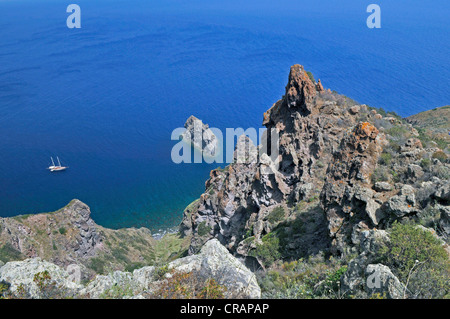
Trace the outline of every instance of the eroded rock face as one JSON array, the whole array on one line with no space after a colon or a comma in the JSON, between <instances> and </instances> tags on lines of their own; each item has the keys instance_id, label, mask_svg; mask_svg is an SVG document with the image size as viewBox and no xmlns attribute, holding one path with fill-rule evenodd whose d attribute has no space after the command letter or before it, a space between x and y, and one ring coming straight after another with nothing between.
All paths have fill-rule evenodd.
<instances>
[{"instance_id":1,"label":"eroded rock face","mask_svg":"<svg viewBox=\"0 0 450 319\"><path fill-rule=\"evenodd\" d=\"M73 200L65 207L55 212L13 217L14 218L0 218L0 248L6 253L4 262L29 258L39 257L64 268L74 264L84 265L83 274L83 279L90 279L96 274L95 270L89 267L93 258L101 259L105 266L115 269L124 269L126 262L142 262L142 256L152 249L155 240L149 230L145 228L132 228L116 230L104 228L96 224L92 218L89 207L85 204L78 200ZM112 254L113 249L118 249L124 246L128 247L119 259ZM137 244L134 238L141 238Z\"/></svg>"},{"instance_id":2,"label":"eroded rock face","mask_svg":"<svg viewBox=\"0 0 450 319\"><path fill-rule=\"evenodd\" d=\"M79 258L84 258L94 256L96 249L99 249L102 241L97 230L97 226L90 216L91 212L89 207L82 202L78 200L74 200L68 206L63 209L62 214L71 216L68 218L72 220L75 227L79 229L79 235L76 242L72 248Z\"/></svg>"},{"instance_id":3,"label":"eroded rock face","mask_svg":"<svg viewBox=\"0 0 450 319\"><path fill-rule=\"evenodd\" d=\"M370 176L376 166L385 139L380 136L378 131L371 123L363 122L356 125L354 129L343 138L339 149L334 155L327 172L328 179L321 192L321 202L328 219L330 235L333 239L333 246L336 252L344 253L345 240L355 224L363 220L368 225L377 226L384 216L384 212L380 209L381 205L374 196L371 185Z\"/></svg>"},{"instance_id":4,"label":"eroded rock face","mask_svg":"<svg viewBox=\"0 0 450 319\"><path fill-rule=\"evenodd\" d=\"M62 265L67 265L79 259L84 259L94 256L97 250L101 248L102 244L102 239L98 231L97 226L90 216L91 212L87 205L78 200L73 200L65 207L57 212L49 214L40 214L28 216L25 218L0 218L0 225L2 228L1 236L2 242L9 244L25 257L36 257L38 256L47 258ZM46 240L55 233L61 233L61 235L70 234L70 236L62 236L58 244L64 246L63 255L55 256L46 253L41 237L46 236Z\"/></svg>"}]
</instances>

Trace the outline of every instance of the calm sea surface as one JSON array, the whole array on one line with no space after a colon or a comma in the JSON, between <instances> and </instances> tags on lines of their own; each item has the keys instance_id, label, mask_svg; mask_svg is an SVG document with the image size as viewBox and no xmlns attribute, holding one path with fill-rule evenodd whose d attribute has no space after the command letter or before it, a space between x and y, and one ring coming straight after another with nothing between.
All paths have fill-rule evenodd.
<instances>
[{"instance_id":1,"label":"calm sea surface","mask_svg":"<svg viewBox=\"0 0 450 319\"><path fill-rule=\"evenodd\" d=\"M200 195L210 170L221 164L173 164L170 158L171 147L177 142L170 140L171 130L182 126L189 115L194 114L212 127L223 129L227 127L260 128L263 114L283 93L290 65L300 63L322 80L323 84L362 103L394 111L405 116L450 103L449 83L450 29L448 21L450 1L377 1L381 8L382 29L368 29L366 8L371 2L356 0L334 1L216 1L80 0L82 29L66 28L66 6L72 2L56 1L0 1L0 217L54 211L76 197L91 206L93 219L103 226L116 228L145 226L155 230L176 225L181 219L183 208ZM58 156L69 169L58 174L49 172L50 156Z\"/></svg>"}]
</instances>

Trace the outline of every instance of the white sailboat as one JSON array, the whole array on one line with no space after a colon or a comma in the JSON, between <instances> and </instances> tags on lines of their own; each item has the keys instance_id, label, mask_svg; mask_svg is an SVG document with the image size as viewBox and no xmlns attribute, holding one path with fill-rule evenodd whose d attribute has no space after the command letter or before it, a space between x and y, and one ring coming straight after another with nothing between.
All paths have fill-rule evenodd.
<instances>
[{"instance_id":1,"label":"white sailboat","mask_svg":"<svg viewBox=\"0 0 450 319\"><path fill-rule=\"evenodd\" d=\"M53 159L51 156L52 165L47 168L50 170L51 170L55 168L56 167L54 163Z\"/></svg>"},{"instance_id":2,"label":"white sailboat","mask_svg":"<svg viewBox=\"0 0 450 319\"><path fill-rule=\"evenodd\" d=\"M61 164L58 156L57 159L58 165L55 165L55 164L52 157L51 156L52 165L47 168L52 172L57 171L62 171L67 169L68 167L61 166Z\"/></svg>"}]
</instances>

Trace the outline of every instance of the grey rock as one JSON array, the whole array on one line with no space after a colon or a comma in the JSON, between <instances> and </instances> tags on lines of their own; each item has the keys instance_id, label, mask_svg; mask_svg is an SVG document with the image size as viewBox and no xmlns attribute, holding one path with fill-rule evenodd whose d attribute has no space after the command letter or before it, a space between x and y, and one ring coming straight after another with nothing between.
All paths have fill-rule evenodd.
<instances>
[{"instance_id":1,"label":"grey rock","mask_svg":"<svg viewBox=\"0 0 450 319\"><path fill-rule=\"evenodd\" d=\"M227 287L226 297L240 296L246 298L260 298L261 291L254 274L236 258L232 256L224 246L216 239L212 239L205 244L198 255L185 257L174 261L169 264L170 269L187 272L194 270L198 270L205 278L214 278L216 282Z\"/></svg>"},{"instance_id":2,"label":"grey rock","mask_svg":"<svg viewBox=\"0 0 450 319\"><path fill-rule=\"evenodd\" d=\"M12 293L16 293L19 286L23 287L26 292L28 293L31 298L36 299L44 298L41 293L37 285L34 281L35 274L45 271L49 273L52 281L55 282L56 287L62 291L68 296L77 294L80 290L83 287L70 279L72 278L68 272L55 264L44 261L39 258L31 258L23 261L8 262L4 266L0 268L0 281L5 281L12 285L10 289Z\"/></svg>"},{"instance_id":3,"label":"grey rock","mask_svg":"<svg viewBox=\"0 0 450 319\"><path fill-rule=\"evenodd\" d=\"M184 140L203 152L205 155L214 157L218 154L219 150L219 141L207 124L205 124L199 119L192 115L186 120L185 125L186 131L181 135L183 140Z\"/></svg>"},{"instance_id":4,"label":"grey rock","mask_svg":"<svg viewBox=\"0 0 450 319\"><path fill-rule=\"evenodd\" d=\"M349 112L354 115L360 112L360 107L359 105L355 105L349 108Z\"/></svg>"},{"instance_id":5,"label":"grey rock","mask_svg":"<svg viewBox=\"0 0 450 319\"><path fill-rule=\"evenodd\" d=\"M385 230L380 230L375 229L371 230L367 230L362 232L360 242L360 252L366 256L371 257L376 256L380 248L387 244L390 240L389 235Z\"/></svg>"},{"instance_id":6,"label":"grey rock","mask_svg":"<svg viewBox=\"0 0 450 319\"><path fill-rule=\"evenodd\" d=\"M440 228L443 232L447 240L450 238L450 206L446 206L436 205L440 212L439 226Z\"/></svg>"},{"instance_id":7,"label":"grey rock","mask_svg":"<svg viewBox=\"0 0 450 319\"><path fill-rule=\"evenodd\" d=\"M347 296L363 288L364 286L364 271L366 267L367 262L367 258L361 255L351 260L348 265L347 270L344 274L341 279L341 291L344 296Z\"/></svg>"},{"instance_id":8,"label":"grey rock","mask_svg":"<svg viewBox=\"0 0 450 319\"><path fill-rule=\"evenodd\" d=\"M374 189L379 192L387 192L393 190L393 186L390 184L386 182L376 182L374 186Z\"/></svg>"},{"instance_id":9,"label":"grey rock","mask_svg":"<svg viewBox=\"0 0 450 319\"><path fill-rule=\"evenodd\" d=\"M375 201L373 200L369 200L366 204L366 212L372 222L373 225L378 225L381 220L385 217L385 213L380 209L381 205Z\"/></svg>"},{"instance_id":10,"label":"grey rock","mask_svg":"<svg viewBox=\"0 0 450 319\"><path fill-rule=\"evenodd\" d=\"M391 271L388 267L382 264L369 264L365 270L366 282L366 290L370 296L376 293L383 295L384 294L391 299L400 299L404 298L405 287L399 280Z\"/></svg>"},{"instance_id":11,"label":"grey rock","mask_svg":"<svg viewBox=\"0 0 450 319\"><path fill-rule=\"evenodd\" d=\"M217 239L212 239L203 246L199 254L186 257L175 260L168 264L168 269L173 271L186 273L196 271L202 278L206 279L213 278L217 283L226 287L225 297L260 298L261 291L257 282L254 274L244 266L241 262L231 255L225 247L221 245ZM154 272L155 268L151 266L134 270L133 273L117 271L105 276L98 276L91 282L80 293L91 298L102 298L114 289L121 292L121 298L141 298L143 293L152 290L155 283ZM170 277L171 273L167 273L165 277Z\"/></svg>"},{"instance_id":12,"label":"grey rock","mask_svg":"<svg viewBox=\"0 0 450 319\"><path fill-rule=\"evenodd\" d=\"M436 197L441 200L446 202L450 202L450 183L446 183L443 185L436 191L435 196Z\"/></svg>"},{"instance_id":13,"label":"grey rock","mask_svg":"<svg viewBox=\"0 0 450 319\"><path fill-rule=\"evenodd\" d=\"M418 211L414 206L416 205L415 196L415 191L413 187L409 185L404 185L401 189L398 195L392 197L388 200L386 205L388 212L393 214L398 217L402 217L406 215Z\"/></svg>"},{"instance_id":14,"label":"grey rock","mask_svg":"<svg viewBox=\"0 0 450 319\"><path fill-rule=\"evenodd\" d=\"M408 178L411 182L415 182L416 181L424 175L424 173L422 169L419 165L413 164L409 164L406 172L407 176L407 180Z\"/></svg>"}]
</instances>

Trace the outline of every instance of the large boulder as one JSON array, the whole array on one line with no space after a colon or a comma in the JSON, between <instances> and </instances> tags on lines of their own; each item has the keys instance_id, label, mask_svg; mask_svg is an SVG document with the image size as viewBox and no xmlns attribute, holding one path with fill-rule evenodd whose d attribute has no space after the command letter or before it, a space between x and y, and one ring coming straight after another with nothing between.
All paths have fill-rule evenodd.
<instances>
[{"instance_id":1,"label":"large boulder","mask_svg":"<svg viewBox=\"0 0 450 319\"><path fill-rule=\"evenodd\" d=\"M61 298L75 296L82 287L82 286L75 282L77 278L71 276L68 271L50 262L44 261L39 258L32 258L22 261L9 262L0 268L0 282L4 281L10 284L10 291L14 294L18 294L25 293L27 297L35 299L52 297L55 298ZM44 295L42 290L38 286L39 281L35 281L35 274L47 272L50 277L48 283L55 286L54 287L60 294L53 296L48 296Z\"/></svg>"},{"instance_id":2,"label":"large boulder","mask_svg":"<svg viewBox=\"0 0 450 319\"><path fill-rule=\"evenodd\" d=\"M406 297L405 291L405 287L399 280L391 271L390 268L382 264L369 264L366 268L365 272L366 278L366 290L370 296L377 293L390 299L401 299Z\"/></svg>"},{"instance_id":3,"label":"large boulder","mask_svg":"<svg viewBox=\"0 0 450 319\"><path fill-rule=\"evenodd\" d=\"M169 264L169 268L184 272L189 272L194 270L198 271L201 276L205 278L213 278L217 283L226 287L227 289L225 293L226 297L232 297L238 295L245 298L260 298L261 294L260 288L257 282L256 277L250 270L237 259L229 253L227 249L216 239L212 239L203 246L199 254L178 259Z\"/></svg>"},{"instance_id":4,"label":"large boulder","mask_svg":"<svg viewBox=\"0 0 450 319\"><path fill-rule=\"evenodd\" d=\"M397 217L402 217L409 214L417 212L415 194L415 189L410 185L403 185L398 195L392 197L387 201L386 206L387 211Z\"/></svg>"},{"instance_id":5,"label":"large boulder","mask_svg":"<svg viewBox=\"0 0 450 319\"><path fill-rule=\"evenodd\" d=\"M434 196L440 200L448 203L450 202L450 183L446 183L440 187L436 192Z\"/></svg>"}]
</instances>

